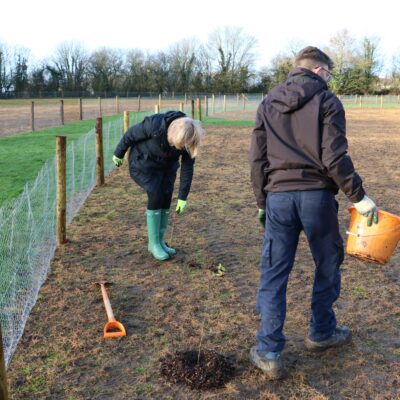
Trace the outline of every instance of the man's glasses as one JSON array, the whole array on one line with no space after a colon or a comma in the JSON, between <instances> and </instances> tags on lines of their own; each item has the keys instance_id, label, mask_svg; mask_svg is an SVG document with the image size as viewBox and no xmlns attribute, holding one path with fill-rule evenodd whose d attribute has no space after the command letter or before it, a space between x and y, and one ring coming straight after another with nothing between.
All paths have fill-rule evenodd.
<instances>
[{"instance_id":1,"label":"man's glasses","mask_svg":"<svg viewBox=\"0 0 400 400\"><path fill-rule=\"evenodd\" d=\"M318 66L328 74L327 81L329 82L332 78L332 72L331 72L327 69L321 66Z\"/></svg>"}]
</instances>

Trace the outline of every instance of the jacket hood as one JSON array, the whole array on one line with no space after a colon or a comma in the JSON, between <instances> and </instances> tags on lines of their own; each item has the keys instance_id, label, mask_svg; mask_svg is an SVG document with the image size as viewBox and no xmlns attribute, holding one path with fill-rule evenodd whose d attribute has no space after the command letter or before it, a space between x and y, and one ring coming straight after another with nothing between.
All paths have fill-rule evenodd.
<instances>
[{"instance_id":1,"label":"jacket hood","mask_svg":"<svg viewBox=\"0 0 400 400\"><path fill-rule=\"evenodd\" d=\"M295 68L290 72L287 80L282 84L277 86L270 91L267 97L267 103L281 113L290 113L299 109L307 103L314 95L320 91L328 89L324 80L316 74L309 70L302 68Z\"/></svg>"}]
</instances>

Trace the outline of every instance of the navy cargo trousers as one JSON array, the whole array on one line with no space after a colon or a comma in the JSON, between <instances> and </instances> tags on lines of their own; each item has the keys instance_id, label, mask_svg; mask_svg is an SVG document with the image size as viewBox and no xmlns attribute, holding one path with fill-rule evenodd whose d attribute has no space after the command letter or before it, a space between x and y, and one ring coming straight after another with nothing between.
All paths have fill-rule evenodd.
<instances>
[{"instance_id":1,"label":"navy cargo trousers","mask_svg":"<svg viewBox=\"0 0 400 400\"><path fill-rule=\"evenodd\" d=\"M260 356L269 352L279 352L283 350L285 342L283 330L286 313L286 292L289 275L293 266L300 233L304 230L314 259L315 269L311 306L311 314L309 332L309 337L315 341L325 340L332 335L336 326L336 319L332 306L339 296L341 278L339 269L344 257L343 241L339 231L338 218L338 204L332 191L328 190L311 190L307 191L281 192L277 193L269 192L266 201L266 225L262 252L260 282L257 297L257 309L261 316L261 326L257 334L258 350Z\"/></svg>"}]
</instances>

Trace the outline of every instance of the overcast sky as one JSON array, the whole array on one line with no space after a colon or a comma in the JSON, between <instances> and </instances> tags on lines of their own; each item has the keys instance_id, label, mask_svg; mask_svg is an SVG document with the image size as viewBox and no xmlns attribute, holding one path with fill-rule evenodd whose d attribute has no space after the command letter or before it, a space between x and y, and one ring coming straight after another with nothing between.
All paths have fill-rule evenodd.
<instances>
[{"instance_id":1,"label":"overcast sky","mask_svg":"<svg viewBox=\"0 0 400 400\"><path fill-rule=\"evenodd\" d=\"M380 52L388 65L393 55L400 54L400 32L398 12L395 8L395 1L343 0L296 1L292 0L200 0L195 1L165 0L117 0L111 1L95 0L21 0L17 1L5 0L1 6L0 40L11 46L21 46L31 50L31 55L38 59L52 56L57 45L66 40L79 40L90 50L105 46L115 48L134 48L153 50L167 49L170 45L187 37L197 37L200 42L205 42L214 28L229 25L242 27L244 32L258 39L258 65L266 65L279 52L287 50L291 41L323 47L329 43L329 38L341 30L347 28L352 36L359 40L364 36L380 38Z\"/></svg>"}]
</instances>

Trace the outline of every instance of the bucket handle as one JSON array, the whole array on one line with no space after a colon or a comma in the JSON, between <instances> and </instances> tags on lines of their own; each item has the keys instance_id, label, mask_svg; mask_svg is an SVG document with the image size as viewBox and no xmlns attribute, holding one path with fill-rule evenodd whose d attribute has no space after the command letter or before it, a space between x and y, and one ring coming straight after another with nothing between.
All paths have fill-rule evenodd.
<instances>
[{"instance_id":1,"label":"bucket handle","mask_svg":"<svg viewBox=\"0 0 400 400\"><path fill-rule=\"evenodd\" d=\"M400 230L400 224L399 226L383 232L374 234L358 234L348 231L346 231L346 234L351 236L360 237L371 237L383 235L390 233L395 232Z\"/></svg>"}]
</instances>

